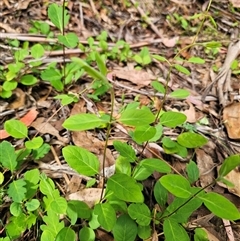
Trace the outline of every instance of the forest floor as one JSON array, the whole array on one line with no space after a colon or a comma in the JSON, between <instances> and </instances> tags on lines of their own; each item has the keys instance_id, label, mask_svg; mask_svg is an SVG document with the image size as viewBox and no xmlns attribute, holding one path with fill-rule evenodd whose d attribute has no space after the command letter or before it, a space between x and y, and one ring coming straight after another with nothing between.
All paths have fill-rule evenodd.
<instances>
[{"instance_id":1,"label":"forest floor","mask_svg":"<svg viewBox=\"0 0 240 241\"><path fill-rule=\"evenodd\" d=\"M238 56L240 49L239 39L240 11L227 0L213 1L207 13L208 2L193 0L164 0L160 1L148 0L141 0L137 6L134 0L124 1L105 0L99 1L67 1L67 7L70 17L70 22L64 31L76 33L82 46L88 46L88 39L92 36L95 45L99 44L101 33L106 30L108 36L106 42L111 49L118 40L123 40L130 45L129 51L136 54L147 47L149 53L165 57L167 61L152 61L146 64L140 62L136 59L120 61L107 59L108 77L114 88L114 112L118 113L121 107L138 99L142 106L152 105L156 109L179 111L187 116L186 129L193 128L195 132L202 134L208 139L208 144L201 148L197 149L185 158L178 155L166 154L161 146L161 142L149 147L150 151L147 155L151 156L151 148L167 161L180 173L183 173L190 158L195 161L200 171L200 177L197 186L205 187L215 179L218 168L226 157L240 153L240 107L239 103L240 95L240 60ZM29 162L18 172L18 176L23 175L26 171L36 167L53 179L63 195L73 198L85 185L81 178L71 174L71 170L65 167L61 149L69 143L86 148L102 159L105 131L66 132L62 125L66 118L75 113L84 112L108 112L112 109L109 94L101 96L98 101L92 100L87 94L94 94L88 87L90 81L88 77L82 76L77 82L69 86L64 90L73 93L89 90L82 95L79 102L66 106L59 112L60 102L53 97L57 95L56 90L46 82L39 82L32 86L19 84L10 98L0 98L0 141L7 140L20 149L23 145L23 140L10 137L3 131L4 122L13 118L20 119L27 115L29 119L28 127L30 137L38 133L51 145L51 151L37 162ZM33 1L1 0L0 5L0 65L5 66L13 61L13 41L19 40L20 45L27 41L30 46L37 43L46 44L47 42L43 35L28 32L33 28L35 21L42 21L50 24L53 33L59 32L50 22L47 16L47 8L49 3L59 1L45 0ZM205 228L213 241L240 240L240 228L237 224L233 225L210 215L204 208L200 208L191 216L191 225L198 225ZM235 170L229 174L228 179L235 184L234 190L218 184L211 188L216 192L226 197L240 209L240 170ZM72 56L85 58L86 54L77 50L66 49L65 53L52 49L45 58L43 67L52 62L57 61L60 66ZM113 166L117 155L113 150L111 143L115 140L128 140L125 127L117 126L112 129L108 146L106 168ZM163 86L167 86L168 94L177 89L184 89L189 91L190 95L183 100L166 97L163 102L163 94L156 95L150 83L154 80L158 80ZM188 61L192 57L198 57L199 63L185 62L178 62L184 66L184 70L173 68L169 77L169 67L167 60L171 63L176 61L176 53L181 58ZM3 223L7 223L9 205L4 203L1 209L0 219ZM165 135L173 139L181 132L181 128L165 129ZM26 73L31 73L30 69L25 69ZM132 143L133 147L137 150L137 145ZM4 225L0 225L0 229L4 230ZM183 73L186 68L190 73ZM142 69L136 72L136 67ZM147 182L146 187L151 192Z\"/></svg>"}]
</instances>

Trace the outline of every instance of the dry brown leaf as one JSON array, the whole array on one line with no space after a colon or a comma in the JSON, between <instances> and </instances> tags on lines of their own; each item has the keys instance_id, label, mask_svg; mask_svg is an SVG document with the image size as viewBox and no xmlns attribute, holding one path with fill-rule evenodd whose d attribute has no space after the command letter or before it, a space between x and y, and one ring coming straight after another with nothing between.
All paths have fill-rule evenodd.
<instances>
[{"instance_id":1,"label":"dry brown leaf","mask_svg":"<svg viewBox=\"0 0 240 241\"><path fill-rule=\"evenodd\" d=\"M153 75L143 70L130 69L124 68L116 68L110 73L116 76L117 78L126 80L131 82L137 85L144 86L148 86L151 82L153 80L157 78Z\"/></svg>"},{"instance_id":2,"label":"dry brown leaf","mask_svg":"<svg viewBox=\"0 0 240 241\"><path fill-rule=\"evenodd\" d=\"M163 38L163 44L167 47L174 47L177 43L179 39L179 38L180 37L176 36L172 38Z\"/></svg>"},{"instance_id":3,"label":"dry brown leaf","mask_svg":"<svg viewBox=\"0 0 240 241\"><path fill-rule=\"evenodd\" d=\"M80 176L73 175L71 178L71 179L68 186L68 193L74 193L80 190L82 179Z\"/></svg>"},{"instance_id":4,"label":"dry brown leaf","mask_svg":"<svg viewBox=\"0 0 240 241\"><path fill-rule=\"evenodd\" d=\"M16 88L18 89L14 90L13 94L17 96L16 97L15 101L10 104L9 104L8 108L11 109L17 109L21 107L25 106L25 100L26 96L25 92L23 92L20 88Z\"/></svg>"},{"instance_id":5,"label":"dry brown leaf","mask_svg":"<svg viewBox=\"0 0 240 241\"><path fill-rule=\"evenodd\" d=\"M97 229L95 231L97 240L104 241L114 241L113 237L106 231L105 230Z\"/></svg>"},{"instance_id":6,"label":"dry brown leaf","mask_svg":"<svg viewBox=\"0 0 240 241\"><path fill-rule=\"evenodd\" d=\"M19 2L15 5L17 10L23 10L27 9L30 2L35 1L33 0L24 0L20 1L17 1Z\"/></svg>"},{"instance_id":7,"label":"dry brown leaf","mask_svg":"<svg viewBox=\"0 0 240 241\"><path fill-rule=\"evenodd\" d=\"M240 172L236 169L233 170L227 174L224 178L228 180L229 181L234 184L234 187L233 188L229 187L227 187L229 191L230 192L239 197L240 197ZM219 185L226 188L226 185L221 183L219 183Z\"/></svg>"},{"instance_id":8,"label":"dry brown leaf","mask_svg":"<svg viewBox=\"0 0 240 241\"><path fill-rule=\"evenodd\" d=\"M156 230L154 230L151 241L158 241L158 235Z\"/></svg>"},{"instance_id":9,"label":"dry brown leaf","mask_svg":"<svg viewBox=\"0 0 240 241\"><path fill-rule=\"evenodd\" d=\"M64 143L68 143L69 142L68 138L67 138L60 136L58 130L53 127L49 122L45 122L45 118L41 117L39 118L35 121L32 123L32 127L33 127L39 132L43 134L45 134L47 133L57 137L58 140Z\"/></svg>"},{"instance_id":10,"label":"dry brown leaf","mask_svg":"<svg viewBox=\"0 0 240 241\"><path fill-rule=\"evenodd\" d=\"M76 200L83 201L91 208L98 202L100 201L101 194L102 190L101 188L88 188L84 189L74 193L68 195L68 199L71 200Z\"/></svg>"},{"instance_id":11,"label":"dry brown leaf","mask_svg":"<svg viewBox=\"0 0 240 241\"><path fill-rule=\"evenodd\" d=\"M188 108L190 109L188 109L183 112L187 117L187 122L192 123L196 123L197 119L196 116L196 112L194 107L190 102L188 103L190 107Z\"/></svg>"},{"instance_id":12,"label":"dry brown leaf","mask_svg":"<svg viewBox=\"0 0 240 241\"><path fill-rule=\"evenodd\" d=\"M240 139L240 124L239 126L240 120L240 103L234 103L224 108L223 113L223 120L225 124L229 138L234 139Z\"/></svg>"},{"instance_id":13,"label":"dry brown leaf","mask_svg":"<svg viewBox=\"0 0 240 241\"><path fill-rule=\"evenodd\" d=\"M232 2L233 7L238 8L240 8L240 0L230 0L231 4Z\"/></svg>"},{"instance_id":14,"label":"dry brown leaf","mask_svg":"<svg viewBox=\"0 0 240 241\"><path fill-rule=\"evenodd\" d=\"M200 173L200 178L201 186L204 187L213 182L214 180L214 168L213 170L214 164L211 156L207 154L204 150L200 149L196 149L196 155L197 165L199 169Z\"/></svg>"}]
</instances>

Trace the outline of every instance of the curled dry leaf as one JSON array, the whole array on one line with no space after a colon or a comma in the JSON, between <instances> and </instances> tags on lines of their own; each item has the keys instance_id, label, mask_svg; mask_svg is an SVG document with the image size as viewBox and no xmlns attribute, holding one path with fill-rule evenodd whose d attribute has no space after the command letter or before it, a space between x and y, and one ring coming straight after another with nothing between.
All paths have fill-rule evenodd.
<instances>
[{"instance_id":1,"label":"curled dry leaf","mask_svg":"<svg viewBox=\"0 0 240 241\"><path fill-rule=\"evenodd\" d=\"M130 69L124 68L116 68L110 73L116 76L117 78L126 80L131 82L137 85L144 86L148 86L151 82L153 80L157 78L153 75L143 70Z\"/></svg>"},{"instance_id":2,"label":"curled dry leaf","mask_svg":"<svg viewBox=\"0 0 240 241\"><path fill-rule=\"evenodd\" d=\"M95 204L96 203L100 201L100 200L102 189L100 188L87 188L74 193L68 195L68 199L71 200L75 200L84 201L91 209Z\"/></svg>"},{"instance_id":3,"label":"curled dry leaf","mask_svg":"<svg viewBox=\"0 0 240 241\"><path fill-rule=\"evenodd\" d=\"M43 134L45 134L47 133L57 137L58 140L64 143L68 143L69 142L68 138L67 138L60 136L58 130L53 127L49 122L45 122L45 118L41 117L39 118L35 121L32 123L32 127L33 127L39 132Z\"/></svg>"},{"instance_id":4,"label":"curled dry leaf","mask_svg":"<svg viewBox=\"0 0 240 241\"><path fill-rule=\"evenodd\" d=\"M204 150L200 149L196 149L197 166L198 166L200 173L200 178L201 186L204 187L213 182L214 180L214 164L211 156L207 154Z\"/></svg>"},{"instance_id":5,"label":"curled dry leaf","mask_svg":"<svg viewBox=\"0 0 240 241\"><path fill-rule=\"evenodd\" d=\"M230 192L235 195L239 197L240 197L240 172L236 169L233 170L227 174L224 178L226 179L234 185L234 187L233 188L229 187L227 187L229 191ZM217 183L221 186L226 188L226 185L222 183Z\"/></svg>"},{"instance_id":6,"label":"curled dry leaf","mask_svg":"<svg viewBox=\"0 0 240 241\"><path fill-rule=\"evenodd\" d=\"M239 126L240 120L240 103L234 103L224 108L223 113L223 120L225 124L229 138L234 139L240 139L240 124Z\"/></svg>"},{"instance_id":7,"label":"curled dry leaf","mask_svg":"<svg viewBox=\"0 0 240 241\"><path fill-rule=\"evenodd\" d=\"M230 0L231 4L232 2L233 7L238 8L240 8L240 0Z\"/></svg>"}]
</instances>

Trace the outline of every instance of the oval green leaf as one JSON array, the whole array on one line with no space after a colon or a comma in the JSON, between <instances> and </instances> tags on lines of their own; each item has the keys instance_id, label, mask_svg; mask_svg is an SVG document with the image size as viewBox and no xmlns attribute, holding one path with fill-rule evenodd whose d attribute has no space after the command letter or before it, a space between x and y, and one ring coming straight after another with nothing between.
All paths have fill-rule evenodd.
<instances>
[{"instance_id":1,"label":"oval green leaf","mask_svg":"<svg viewBox=\"0 0 240 241\"><path fill-rule=\"evenodd\" d=\"M28 134L28 130L25 124L18 120L9 120L4 123L4 128L7 132L10 135L15 138L20 138L18 139L25 138L26 138Z\"/></svg>"},{"instance_id":2,"label":"oval green leaf","mask_svg":"<svg viewBox=\"0 0 240 241\"><path fill-rule=\"evenodd\" d=\"M87 176L91 176L97 174L99 171L100 162L99 161L95 155L83 148L75 146L67 146L62 149L62 152L65 159L69 166L75 170L79 173Z\"/></svg>"},{"instance_id":3,"label":"oval green leaf","mask_svg":"<svg viewBox=\"0 0 240 241\"><path fill-rule=\"evenodd\" d=\"M57 235L55 240L58 241L73 241L77 240L75 238L75 234L74 230L73 230L69 227L64 227L64 229L63 227Z\"/></svg>"},{"instance_id":4,"label":"oval green leaf","mask_svg":"<svg viewBox=\"0 0 240 241\"><path fill-rule=\"evenodd\" d=\"M139 225L146 226L150 224L151 220L151 212L146 204L142 203L138 203L136 204L130 204L128 208L128 213L131 218L136 221Z\"/></svg>"},{"instance_id":5,"label":"oval green leaf","mask_svg":"<svg viewBox=\"0 0 240 241\"><path fill-rule=\"evenodd\" d=\"M111 231L114 226L116 222L116 214L114 208L108 203L100 203L96 205L95 205L94 209L94 213L98 215L98 221L103 228L107 231Z\"/></svg>"},{"instance_id":6,"label":"oval green leaf","mask_svg":"<svg viewBox=\"0 0 240 241\"><path fill-rule=\"evenodd\" d=\"M95 241L95 232L93 231L94 230L88 227L84 227L80 230L79 235L79 240L94 241Z\"/></svg>"},{"instance_id":7,"label":"oval green leaf","mask_svg":"<svg viewBox=\"0 0 240 241\"><path fill-rule=\"evenodd\" d=\"M136 238L138 230L136 224L128 215L124 214L125 215L122 215L118 218L116 223L114 227L112 233L113 231L114 240L117 241L134 241Z\"/></svg>"},{"instance_id":8,"label":"oval green leaf","mask_svg":"<svg viewBox=\"0 0 240 241\"><path fill-rule=\"evenodd\" d=\"M238 154L234 155L232 155L225 159L220 169L219 170L219 177L223 177L227 175L227 174L238 166L240 165L240 155Z\"/></svg>"},{"instance_id":9,"label":"oval green leaf","mask_svg":"<svg viewBox=\"0 0 240 241\"><path fill-rule=\"evenodd\" d=\"M78 114L71 116L66 120L64 121L63 126L65 128L69 130L76 131L88 130L96 128L107 123L107 121L100 118L93 114L83 113L85 114Z\"/></svg>"},{"instance_id":10,"label":"oval green leaf","mask_svg":"<svg viewBox=\"0 0 240 241\"><path fill-rule=\"evenodd\" d=\"M127 109L123 111L119 120L122 123L126 125L133 126L137 127L138 126L148 125L154 122L155 118L155 117L151 111L149 110L151 109Z\"/></svg>"},{"instance_id":11,"label":"oval green leaf","mask_svg":"<svg viewBox=\"0 0 240 241\"><path fill-rule=\"evenodd\" d=\"M183 89L178 89L174 91L169 94L169 96L174 97L172 98L177 98L182 99L187 98L190 94L191 93L187 90Z\"/></svg>"},{"instance_id":12,"label":"oval green leaf","mask_svg":"<svg viewBox=\"0 0 240 241\"><path fill-rule=\"evenodd\" d=\"M177 197L183 198L187 198L191 196L191 187L189 181L185 178L179 175L175 174L168 174L160 178L160 182L163 186L165 188L171 193Z\"/></svg>"},{"instance_id":13,"label":"oval green leaf","mask_svg":"<svg viewBox=\"0 0 240 241\"><path fill-rule=\"evenodd\" d=\"M179 224L176 221L169 218L165 220L163 224L163 230L165 237L165 241L190 241L190 239L185 229Z\"/></svg>"},{"instance_id":14,"label":"oval green leaf","mask_svg":"<svg viewBox=\"0 0 240 241\"><path fill-rule=\"evenodd\" d=\"M177 138L177 142L181 145L188 148L195 148L200 147L206 144L207 143L207 139L201 135L196 133L188 132L187 132L180 134Z\"/></svg>"},{"instance_id":15,"label":"oval green leaf","mask_svg":"<svg viewBox=\"0 0 240 241\"><path fill-rule=\"evenodd\" d=\"M240 219L240 213L233 203L232 203L227 199L221 195L216 193L210 192L208 193L207 193L203 196L199 196L200 199L202 199L205 205L212 213L221 218L229 220L235 220Z\"/></svg>"},{"instance_id":16,"label":"oval green leaf","mask_svg":"<svg viewBox=\"0 0 240 241\"><path fill-rule=\"evenodd\" d=\"M167 127L174 128L179 125L183 124L186 120L187 119L186 115L183 114L178 112L169 111L164 113L160 116L160 124L162 124L162 125Z\"/></svg>"},{"instance_id":17,"label":"oval green leaf","mask_svg":"<svg viewBox=\"0 0 240 241\"><path fill-rule=\"evenodd\" d=\"M128 176L128 175L121 173L119 173L114 175L109 178L107 184L107 188L113 192L119 199L128 202L143 202L144 200L144 198L140 188L136 181L131 177Z\"/></svg>"}]
</instances>

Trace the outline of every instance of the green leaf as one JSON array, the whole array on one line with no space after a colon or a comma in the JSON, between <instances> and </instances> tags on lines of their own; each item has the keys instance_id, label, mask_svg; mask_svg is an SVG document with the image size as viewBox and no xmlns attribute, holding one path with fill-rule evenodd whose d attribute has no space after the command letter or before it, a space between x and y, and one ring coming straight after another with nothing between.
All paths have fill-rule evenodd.
<instances>
[{"instance_id":1,"label":"green leaf","mask_svg":"<svg viewBox=\"0 0 240 241\"><path fill-rule=\"evenodd\" d=\"M19 216L15 217L11 217L11 222L8 223L5 227L7 235L11 238L11 241L13 240L17 240L26 229L27 228L26 221L26 215L22 213Z\"/></svg>"},{"instance_id":2,"label":"green leaf","mask_svg":"<svg viewBox=\"0 0 240 241\"><path fill-rule=\"evenodd\" d=\"M161 184L171 193L177 197L186 198L190 197L191 195L191 190L190 192L191 187L189 181L185 178L179 175L175 174L167 174L169 175L165 175L162 177L160 179Z\"/></svg>"},{"instance_id":3,"label":"green leaf","mask_svg":"<svg viewBox=\"0 0 240 241\"><path fill-rule=\"evenodd\" d=\"M58 5L54 3L50 5L48 9L48 16L52 23L62 32L63 32L63 28L68 24L70 16L67 13L66 9L63 9L62 6L58 6ZM64 16L63 15L63 10L64 12ZM63 18L64 18L64 22L63 23Z\"/></svg>"},{"instance_id":4,"label":"green leaf","mask_svg":"<svg viewBox=\"0 0 240 241\"><path fill-rule=\"evenodd\" d=\"M153 171L148 169L145 167L141 165L141 161L135 168L132 174L132 176L135 180L139 181L146 180L153 172Z\"/></svg>"},{"instance_id":5,"label":"green leaf","mask_svg":"<svg viewBox=\"0 0 240 241\"><path fill-rule=\"evenodd\" d=\"M136 221L139 225L146 226L150 224L152 218L151 217L151 212L147 205L143 203L139 203L135 204L130 204L128 208L128 213L131 218Z\"/></svg>"},{"instance_id":6,"label":"green leaf","mask_svg":"<svg viewBox=\"0 0 240 241\"><path fill-rule=\"evenodd\" d=\"M114 226L116 222L116 214L114 208L108 203L98 203L94 208L94 213L98 215L98 221L103 228L107 231L111 231Z\"/></svg>"},{"instance_id":7,"label":"green leaf","mask_svg":"<svg viewBox=\"0 0 240 241\"><path fill-rule=\"evenodd\" d=\"M40 204L39 200L35 199L32 199L32 200L25 203L25 205L27 209L27 210L31 212L31 211L35 211L40 205Z\"/></svg>"},{"instance_id":8,"label":"green leaf","mask_svg":"<svg viewBox=\"0 0 240 241\"><path fill-rule=\"evenodd\" d=\"M50 68L48 69L47 69L41 72L41 79L47 81L51 82L52 81L60 81L62 77L62 76L61 72L58 69Z\"/></svg>"},{"instance_id":9,"label":"green leaf","mask_svg":"<svg viewBox=\"0 0 240 241\"><path fill-rule=\"evenodd\" d=\"M140 162L141 165L145 167L149 170L153 172L154 171L156 171L162 173L170 173L171 171L171 169L168 164L163 161L159 159L153 158L148 158L150 159L145 159Z\"/></svg>"},{"instance_id":10,"label":"green leaf","mask_svg":"<svg viewBox=\"0 0 240 241\"><path fill-rule=\"evenodd\" d=\"M163 126L161 124L157 124L156 126L155 124L156 133L153 138L150 139L149 142L154 142L158 141L161 137L163 132Z\"/></svg>"},{"instance_id":11,"label":"green leaf","mask_svg":"<svg viewBox=\"0 0 240 241\"><path fill-rule=\"evenodd\" d=\"M10 212L13 216L17 217L18 216L22 213L23 213L22 207L21 203L13 202L10 206Z\"/></svg>"},{"instance_id":12,"label":"green leaf","mask_svg":"<svg viewBox=\"0 0 240 241\"><path fill-rule=\"evenodd\" d=\"M165 207L165 206L167 202L168 197L168 193L167 189L164 188L159 180L158 180L155 185L154 188L154 196L157 202L162 208Z\"/></svg>"},{"instance_id":13,"label":"green leaf","mask_svg":"<svg viewBox=\"0 0 240 241\"><path fill-rule=\"evenodd\" d=\"M1 186L4 181L4 176L2 172L0 172L0 184Z\"/></svg>"},{"instance_id":14,"label":"green leaf","mask_svg":"<svg viewBox=\"0 0 240 241\"><path fill-rule=\"evenodd\" d=\"M165 238L165 241L190 241L190 239L185 229L179 224L174 220L170 219L172 218L167 218L169 219L164 220L163 226L163 230Z\"/></svg>"},{"instance_id":15,"label":"green leaf","mask_svg":"<svg viewBox=\"0 0 240 241\"><path fill-rule=\"evenodd\" d=\"M229 200L222 196L216 193L210 192L204 195L199 197L200 198L203 200L205 206L215 215L221 218L229 220L235 220L240 219L240 213L233 203L232 204Z\"/></svg>"},{"instance_id":16,"label":"green leaf","mask_svg":"<svg viewBox=\"0 0 240 241\"><path fill-rule=\"evenodd\" d=\"M148 125L145 125L141 126L137 126L133 133L133 140L137 142L138 143L142 143L151 139L152 138L153 138L156 133L156 131L155 127Z\"/></svg>"},{"instance_id":17,"label":"green leaf","mask_svg":"<svg viewBox=\"0 0 240 241\"><path fill-rule=\"evenodd\" d=\"M47 69L41 72L41 79L46 81L50 82L53 87L58 91L62 91L64 87L62 80L62 76L61 72L58 69L50 68L48 69Z\"/></svg>"},{"instance_id":18,"label":"green leaf","mask_svg":"<svg viewBox=\"0 0 240 241\"><path fill-rule=\"evenodd\" d=\"M37 160L40 158L44 157L49 151L51 147L50 146L49 144L45 143L40 147L40 148L32 150L32 154L34 159Z\"/></svg>"},{"instance_id":19,"label":"green leaf","mask_svg":"<svg viewBox=\"0 0 240 241\"><path fill-rule=\"evenodd\" d=\"M24 179L26 182L26 186L25 186L27 190L26 197L26 199L29 199L33 197L36 193L39 186L38 183L40 179L40 173L38 169L32 169L24 173Z\"/></svg>"},{"instance_id":20,"label":"green leaf","mask_svg":"<svg viewBox=\"0 0 240 241\"><path fill-rule=\"evenodd\" d=\"M187 90L183 89L178 89L174 91L169 94L169 96L170 96L174 98L184 99L188 97L190 94L191 93Z\"/></svg>"},{"instance_id":21,"label":"green leaf","mask_svg":"<svg viewBox=\"0 0 240 241\"><path fill-rule=\"evenodd\" d=\"M136 156L135 152L131 146L126 143L119 141L114 141L113 143L115 150L117 150L120 154L121 156L126 157L129 162L134 162L136 160Z\"/></svg>"},{"instance_id":22,"label":"green leaf","mask_svg":"<svg viewBox=\"0 0 240 241\"><path fill-rule=\"evenodd\" d=\"M188 148L195 148L200 147L206 144L207 143L207 139L201 135L196 133L188 132L187 132L180 134L177 138L177 142L181 145Z\"/></svg>"},{"instance_id":23,"label":"green leaf","mask_svg":"<svg viewBox=\"0 0 240 241\"><path fill-rule=\"evenodd\" d=\"M167 59L165 57L158 55L152 55L152 57L159 61L163 62L167 62Z\"/></svg>"},{"instance_id":24,"label":"green leaf","mask_svg":"<svg viewBox=\"0 0 240 241\"><path fill-rule=\"evenodd\" d=\"M59 42L66 46L66 47L71 48L75 48L78 44L79 40L76 34L74 33L68 33L64 35L58 35L58 38Z\"/></svg>"},{"instance_id":25,"label":"green leaf","mask_svg":"<svg viewBox=\"0 0 240 241\"><path fill-rule=\"evenodd\" d=\"M59 197L55 199L54 200L51 204L50 206L52 210L59 214L66 214L67 208L67 203L66 199L62 197Z\"/></svg>"},{"instance_id":26,"label":"green leaf","mask_svg":"<svg viewBox=\"0 0 240 241\"><path fill-rule=\"evenodd\" d=\"M42 232L41 237L41 241L55 241L55 236L48 230L46 230Z\"/></svg>"},{"instance_id":27,"label":"green leaf","mask_svg":"<svg viewBox=\"0 0 240 241\"><path fill-rule=\"evenodd\" d=\"M194 231L195 235L194 233L194 241L209 241L207 233L204 229L205 228L196 228Z\"/></svg>"},{"instance_id":28,"label":"green leaf","mask_svg":"<svg viewBox=\"0 0 240 241\"><path fill-rule=\"evenodd\" d=\"M91 214L91 210L87 204L85 202L77 200L70 200L68 203L68 208L67 212L70 212L70 210L76 214L77 216L77 218L87 219L90 218Z\"/></svg>"},{"instance_id":29,"label":"green leaf","mask_svg":"<svg viewBox=\"0 0 240 241\"><path fill-rule=\"evenodd\" d=\"M24 85L33 85L37 83L38 82L37 78L32 75L28 74L30 75L23 75L20 79L20 83L22 83Z\"/></svg>"},{"instance_id":30,"label":"green leaf","mask_svg":"<svg viewBox=\"0 0 240 241\"><path fill-rule=\"evenodd\" d=\"M18 202L18 203L22 202L22 201L25 197L25 195L26 191L27 191L25 187L26 183L23 179L19 179L19 180L14 181L9 184L7 192L10 197L11 197L14 202Z\"/></svg>"},{"instance_id":31,"label":"green leaf","mask_svg":"<svg viewBox=\"0 0 240 241\"><path fill-rule=\"evenodd\" d=\"M89 241L95 241L95 234L94 230L88 227L83 227L79 232L79 240L83 240L84 241L84 240Z\"/></svg>"},{"instance_id":32,"label":"green leaf","mask_svg":"<svg viewBox=\"0 0 240 241\"><path fill-rule=\"evenodd\" d=\"M175 64L174 67L176 70L186 75L190 75L191 73L189 70L181 65L177 64Z\"/></svg>"},{"instance_id":33,"label":"green leaf","mask_svg":"<svg viewBox=\"0 0 240 241\"><path fill-rule=\"evenodd\" d=\"M205 60L199 57L190 57L188 60L189 63L202 64L206 63L205 62Z\"/></svg>"},{"instance_id":34,"label":"green leaf","mask_svg":"<svg viewBox=\"0 0 240 241\"><path fill-rule=\"evenodd\" d=\"M15 138L19 138L19 139L27 137L28 134L28 130L25 124L18 120L9 120L4 123L4 128L7 132L10 135Z\"/></svg>"},{"instance_id":35,"label":"green leaf","mask_svg":"<svg viewBox=\"0 0 240 241\"><path fill-rule=\"evenodd\" d=\"M79 58L73 57L70 59L74 62L78 63L81 68L85 68L84 69L88 74L89 75L95 79L101 80L108 83L106 76L104 75L100 72L96 70L85 62L85 61ZM110 88L110 85L109 86Z\"/></svg>"},{"instance_id":36,"label":"green leaf","mask_svg":"<svg viewBox=\"0 0 240 241\"><path fill-rule=\"evenodd\" d=\"M120 156L119 156L116 161L116 162L115 166L116 170L115 169L116 173L123 173L129 176L131 175L131 165L128 159L128 158Z\"/></svg>"},{"instance_id":37,"label":"green leaf","mask_svg":"<svg viewBox=\"0 0 240 241\"><path fill-rule=\"evenodd\" d=\"M60 230L60 231L57 235L55 240L58 241L74 241L76 240L75 235L75 234L74 230L69 227L65 227Z\"/></svg>"},{"instance_id":38,"label":"green leaf","mask_svg":"<svg viewBox=\"0 0 240 241\"><path fill-rule=\"evenodd\" d=\"M62 151L64 157L69 166L75 170L79 173L84 175L91 176L97 174L98 174L99 171L100 163L96 156L87 150L83 148L75 146L69 146L63 148Z\"/></svg>"},{"instance_id":39,"label":"green leaf","mask_svg":"<svg viewBox=\"0 0 240 241\"><path fill-rule=\"evenodd\" d=\"M126 125L133 126L137 127L138 126L148 125L154 122L155 118L155 117L150 110L151 109L127 109L123 111L119 120L122 123Z\"/></svg>"},{"instance_id":40,"label":"green leaf","mask_svg":"<svg viewBox=\"0 0 240 241\"><path fill-rule=\"evenodd\" d=\"M138 225L138 236L143 240L148 240L146 239L150 238L151 234L151 230L152 232L150 225L146 226L144 226Z\"/></svg>"},{"instance_id":41,"label":"green leaf","mask_svg":"<svg viewBox=\"0 0 240 241\"><path fill-rule=\"evenodd\" d=\"M189 198L180 198L176 197L173 201L167 208L164 213L163 216L168 216L170 213L171 215L171 219L174 219L176 222L181 223L186 223L193 212L199 208L202 204L202 200L198 198L199 196L203 195L202 193L198 193L198 197L195 197L189 200ZM195 194L201 190L200 188L191 188L192 195L193 194ZM181 207L180 209L178 208Z\"/></svg>"},{"instance_id":42,"label":"green leaf","mask_svg":"<svg viewBox=\"0 0 240 241\"><path fill-rule=\"evenodd\" d=\"M14 171L17 165L17 160L16 162L17 156L14 148L9 142L5 141L2 141L4 142L0 143L0 163L1 163L3 167L8 169L12 172Z\"/></svg>"},{"instance_id":43,"label":"green leaf","mask_svg":"<svg viewBox=\"0 0 240 241\"><path fill-rule=\"evenodd\" d=\"M227 174L238 166L240 165L240 155L238 154L234 155L232 155L225 159L222 165L219 170L219 177L223 177L227 175Z\"/></svg>"},{"instance_id":44,"label":"green leaf","mask_svg":"<svg viewBox=\"0 0 240 241\"><path fill-rule=\"evenodd\" d=\"M101 119L95 115L93 114L84 113L82 114L78 114L70 116L67 120L64 121L63 126L65 128L73 131L77 131L88 130L96 128L108 123L108 121L106 120Z\"/></svg>"},{"instance_id":45,"label":"green leaf","mask_svg":"<svg viewBox=\"0 0 240 241\"><path fill-rule=\"evenodd\" d=\"M100 71L102 75L106 76L107 74L107 69L106 64L103 60L99 53L100 52L95 52L95 56L98 67L98 68Z\"/></svg>"},{"instance_id":46,"label":"green leaf","mask_svg":"<svg viewBox=\"0 0 240 241\"><path fill-rule=\"evenodd\" d=\"M43 177L41 176L40 186L39 186L41 193L47 196L48 196L52 197L53 192L55 188L55 185L53 181L51 180L53 179Z\"/></svg>"},{"instance_id":47,"label":"green leaf","mask_svg":"<svg viewBox=\"0 0 240 241\"><path fill-rule=\"evenodd\" d=\"M142 202L145 200L144 199L143 195L139 186L134 179L125 174L120 173L114 175L109 178L107 184L107 188L112 191L113 191L114 195L115 195L121 200L128 202Z\"/></svg>"},{"instance_id":48,"label":"green leaf","mask_svg":"<svg viewBox=\"0 0 240 241\"><path fill-rule=\"evenodd\" d=\"M196 182L198 179L200 175L200 174L197 164L191 160L190 161L186 166L186 170L188 175L189 182L192 183Z\"/></svg>"},{"instance_id":49,"label":"green leaf","mask_svg":"<svg viewBox=\"0 0 240 241\"><path fill-rule=\"evenodd\" d=\"M11 91L15 89L16 89L16 88L18 84L18 82L13 80L11 81L5 81L2 86L2 88L6 91Z\"/></svg>"},{"instance_id":50,"label":"green leaf","mask_svg":"<svg viewBox=\"0 0 240 241\"><path fill-rule=\"evenodd\" d=\"M31 48L31 56L36 59L41 58L44 54L44 49L41 44L34 44Z\"/></svg>"},{"instance_id":51,"label":"green leaf","mask_svg":"<svg viewBox=\"0 0 240 241\"><path fill-rule=\"evenodd\" d=\"M70 94L61 94L63 95L58 95L53 98L55 99L59 99L61 100L61 104L63 105L67 105L72 103L73 102L78 102L78 97L74 95Z\"/></svg>"},{"instance_id":52,"label":"green leaf","mask_svg":"<svg viewBox=\"0 0 240 241\"><path fill-rule=\"evenodd\" d=\"M46 224L41 225L40 228L43 232L44 233L45 231L49 231L52 236L53 234L54 239L52 240L55 241L55 238L56 236L63 227L64 229L64 224L63 220L61 223L59 220L59 215L58 215L52 210L50 210L46 213L48 214L42 217L44 218L42 218L45 223Z\"/></svg>"},{"instance_id":53,"label":"green leaf","mask_svg":"<svg viewBox=\"0 0 240 241\"><path fill-rule=\"evenodd\" d=\"M127 215L125 214L123 215L122 215L118 218L116 223L114 227L112 233L113 231L114 240L117 241L134 241L137 235L137 231L138 232L136 223Z\"/></svg>"},{"instance_id":54,"label":"green leaf","mask_svg":"<svg viewBox=\"0 0 240 241\"><path fill-rule=\"evenodd\" d=\"M187 119L186 115L183 114L178 112L169 111L164 113L163 113L160 118L160 124L162 124L162 125L167 127L174 128L179 125L183 124L186 120Z\"/></svg>"},{"instance_id":55,"label":"green leaf","mask_svg":"<svg viewBox=\"0 0 240 241\"><path fill-rule=\"evenodd\" d=\"M42 137L38 136L39 137L34 137L32 140L28 141L25 142L25 145L27 149L37 149L41 147L43 143L43 141Z\"/></svg>"}]
</instances>

